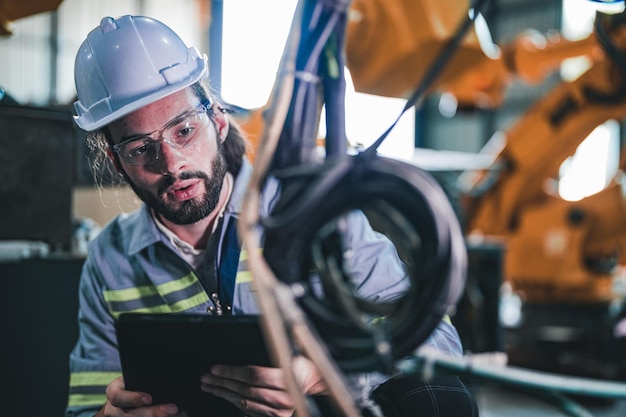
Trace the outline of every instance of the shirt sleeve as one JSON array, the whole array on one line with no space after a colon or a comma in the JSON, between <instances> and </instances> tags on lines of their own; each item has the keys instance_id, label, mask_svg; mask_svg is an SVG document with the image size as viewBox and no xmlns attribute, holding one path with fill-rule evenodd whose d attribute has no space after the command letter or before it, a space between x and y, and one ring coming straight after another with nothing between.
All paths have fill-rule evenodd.
<instances>
[{"instance_id":1,"label":"shirt sleeve","mask_svg":"<svg viewBox=\"0 0 626 417\"><path fill-rule=\"evenodd\" d=\"M360 210L349 213L346 226L349 251L349 271L353 277L354 283L359 296L376 301L390 301L402 296L409 288L411 284L402 262L393 243L384 235L374 230L370 225L366 216ZM443 353L457 356L462 355L463 351L459 335L447 316L438 325L423 344L431 346Z\"/></svg>"},{"instance_id":2,"label":"shirt sleeve","mask_svg":"<svg viewBox=\"0 0 626 417\"><path fill-rule=\"evenodd\" d=\"M402 296L408 290L411 283L394 245L389 238L373 229L364 213L358 210L350 213L340 220L337 226L342 236L345 253L344 258L344 267L350 276L351 282L358 297L364 298L372 301L390 301ZM445 316L421 346L429 346L445 354L455 356L462 356L463 350L459 335L447 316ZM377 386L389 379L391 375L378 372L369 372L346 375L361 402L366 402L370 392Z\"/></svg>"},{"instance_id":3,"label":"shirt sleeve","mask_svg":"<svg viewBox=\"0 0 626 417\"><path fill-rule=\"evenodd\" d=\"M106 402L105 388L110 382L121 374L113 317L110 314L103 296L103 286L100 274L99 257L92 249L83 267L79 288L79 311L78 315L79 329L79 334L77 342L69 357L70 371L69 394L65 417L76 417L93 416Z\"/></svg>"}]
</instances>

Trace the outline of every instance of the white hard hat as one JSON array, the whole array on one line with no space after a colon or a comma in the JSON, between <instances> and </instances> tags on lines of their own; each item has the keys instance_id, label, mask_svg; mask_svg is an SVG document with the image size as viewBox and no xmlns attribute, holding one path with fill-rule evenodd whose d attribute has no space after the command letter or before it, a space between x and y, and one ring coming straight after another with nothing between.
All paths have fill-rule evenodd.
<instances>
[{"instance_id":1,"label":"white hard hat","mask_svg":"<svg viewBox=\"0 0 626 417\"><path fill-rule=\"evenodd\" d=\"M206 57L201 55L195 47L188 48L176 33L160 21L148 17L127 15L119 18L106 17L102 19L100 26L91 31L81 46L76 56L74 77L78 100L74 104L76 114L74 118L77 125L87 131L93 131L144 106L190 85L208 75Z\"/></svg>"}]
</instances>

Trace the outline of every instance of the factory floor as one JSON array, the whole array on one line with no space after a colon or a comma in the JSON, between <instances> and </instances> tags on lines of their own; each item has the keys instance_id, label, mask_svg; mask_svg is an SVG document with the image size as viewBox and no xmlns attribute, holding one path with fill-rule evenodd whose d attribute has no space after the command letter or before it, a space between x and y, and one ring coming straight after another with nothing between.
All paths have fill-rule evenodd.
<instances>
[{"instance_id":1,"label":"factory floor","mask_svg":"<svg viewBox=\"0 0 626 417\"><path fill-rule=\"evenodd\" d=\"M570 412L540 395L535 395L523 392L513 387L503 386L490 383L478 384L473 383L468 386L473 393L478 405L480 417L562 417L566 416L587 417L626 417L626 400L622 399L618 400L609 399L579 400L567 403L573 405Z\"/></svg>"}]
</instances>

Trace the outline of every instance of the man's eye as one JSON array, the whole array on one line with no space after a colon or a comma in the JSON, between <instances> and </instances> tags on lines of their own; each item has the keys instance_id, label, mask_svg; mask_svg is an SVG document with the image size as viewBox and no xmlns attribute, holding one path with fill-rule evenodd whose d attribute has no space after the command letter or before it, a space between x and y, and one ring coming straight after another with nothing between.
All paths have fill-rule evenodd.
<instances>
[{"instance_id":1,"label":"man's eye","mask_svg":"<svg viewBox=\"0 0 626 417\"><path fill-rule=\"evenodd\" d=\"M148 153L153 146L152 144L147 143L143 142L145 143L140 143L128 146L126 154L132 158L137 158L142 156L143 154Z\"/></svg>"},{"instance_id":2,"label":"man's eye","mask_svg":"<svg viewBox=\"0 0 626 417\"><path fill-rule=\"evenodd\" d=\"M187 138L194 134L195 128L192 124L188 123L183 124L185 125L179 125L176 131L176 137L179 138Z\"/></svg>"}]
</instances>

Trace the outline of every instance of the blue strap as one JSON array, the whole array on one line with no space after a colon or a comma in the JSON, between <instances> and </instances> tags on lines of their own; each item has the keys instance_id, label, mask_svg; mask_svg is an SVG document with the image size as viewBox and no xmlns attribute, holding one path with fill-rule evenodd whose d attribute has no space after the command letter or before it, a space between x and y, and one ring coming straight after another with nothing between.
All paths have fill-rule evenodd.
<instances>
[{"instance_id":1,"label":"blue strap","mask_svg":"<svg viewBox=\"0 0 626 417\"><path fill-rule=\"evenodd\" d=\"M222 249L219 272L219 297L222 302L228 305L232 305L234 296L234 292L236 277L238 269L241 247L237 231L237 219L231 216L226 227Z\"/></svg>"}]
</instances>

